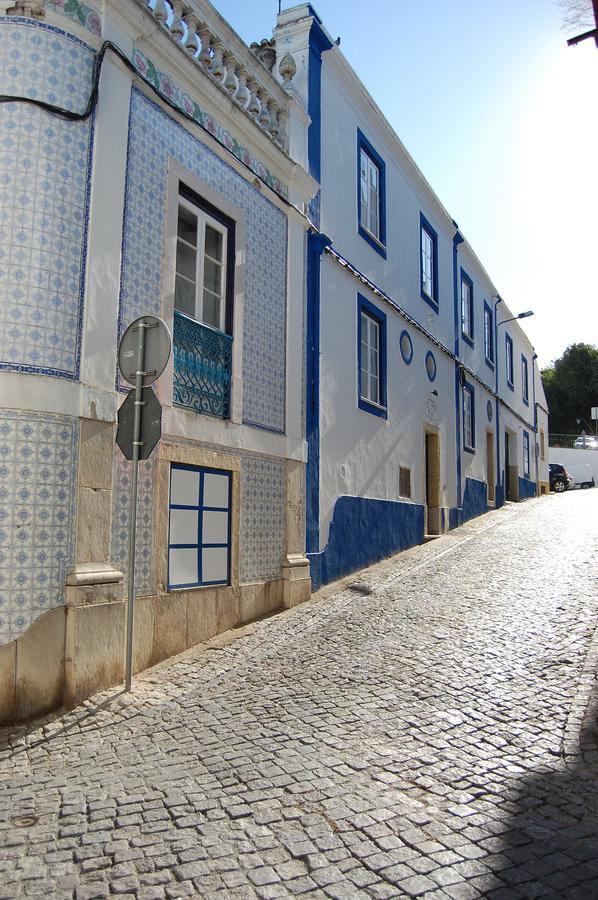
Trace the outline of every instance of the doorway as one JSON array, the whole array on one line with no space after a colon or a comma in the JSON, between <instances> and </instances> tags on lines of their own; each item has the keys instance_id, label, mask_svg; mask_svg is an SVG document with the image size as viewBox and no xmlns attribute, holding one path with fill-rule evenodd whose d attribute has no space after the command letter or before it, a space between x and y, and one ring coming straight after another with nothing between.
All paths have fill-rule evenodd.
<instances>
[{"instance_id":1,"label":"doorway","mask_svg":"<svg viewBox=\"0 0 598 900\"><path fill-rule=\"evenodd\" d=\"M505 438L505 466L504 470L505 488L505 497L507 501L511 500L510 479L510 458L509 435L508 431L505 431L504 440Z\"/></svg>"},{"instance_id":2,"label":"doorway","mask_svg":"<svg viewBox=\"0 0 598 900\"><path fill-rule=\"evenodd\" d=\"M440 442L438 433L425 432L425 533L436 535L441 533L440 500Z\"/></svg>"},{"instance_id":3,"label":"doorway","mask_svg":"<svg viewBox=\"0 0 598 900\"><path fill-rule=\"evenodd\" d=\"M494 436L492 431L486 431L486 458L487 470L486 474L487 486L487 501L490 505L495 503L495 486L494 463Z\"/></svg>"}]
</instances>

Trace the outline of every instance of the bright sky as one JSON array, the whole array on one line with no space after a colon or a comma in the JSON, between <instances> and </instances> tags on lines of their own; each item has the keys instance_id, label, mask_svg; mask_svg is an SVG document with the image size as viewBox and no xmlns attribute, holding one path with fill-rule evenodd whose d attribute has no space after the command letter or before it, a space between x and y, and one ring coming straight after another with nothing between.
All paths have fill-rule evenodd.
<instances>
[{"instance_id":1,"label":"bright sky","mask_svg":"<svg viewBox=\"0 0 598 900\"><path fill-rule=\"evenodd\" d=\"M369 0L316 0L313 4L331 37L341 36L341 49L468 240L513 313L533 308L535 316L522 323L537 351L541 367L549 364L572 342L598 343L598 50L592 39L568 49L560 10L552 0ZM247 43L271 36L279 0L212 0L213 4ZM283 0L282 9L296 4Z\"/></svg>"}]
</instances>

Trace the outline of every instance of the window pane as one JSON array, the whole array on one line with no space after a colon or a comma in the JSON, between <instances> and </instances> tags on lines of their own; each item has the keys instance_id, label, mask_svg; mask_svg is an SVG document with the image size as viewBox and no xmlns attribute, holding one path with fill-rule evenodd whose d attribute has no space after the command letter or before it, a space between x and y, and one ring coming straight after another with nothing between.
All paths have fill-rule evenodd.
<instances>
[{"instance_id":1,"label":"window pane","mask_svg":"<svg viewBox=\"0 0 598 900\"><path fill-rule=\"evenodd\" d=\"M206 223L205 240L205 254L215 260L222 262L223 258L223 234Z\"/></svg>"},{"instance_id":2,"label":"window pane","mask_svg":"<svg viewBox=\"0 0 598 900\"><path fill-rule=\"evenodd\" d=\"M228 579L228 552L227 548L207 548L202 550L202 575L204 583L211 582L225 583Z\"/></svg>"},{"instance_id":3,"label":"window pane","mask_svg":"<svg viewBox=\"0 0 598 900\"><path fill-rule=\"evenodd\" d=\"M189 210L183 206L179 206L178 219L178 225L177 232L179 237L196 247L197 245L197 217Z\"/></svg>"},{"instance_id":4,"label":"window pane","mask_svg":"<svg viewBox=\"0 0 598 900\"><path fill-rule=\"evenodd\" d=\"M193 283L177 275L175 282L175 296L174 305L176 309L188 316L195 318L196 314L196 289Z\"/></svg>"},{"instance_id":5,"label":"window pane","mask_svg":"<svg viewBox=\"0 0 598 900\"><path fill-rule=\"evenodd\" d=\"M202 544L228 544L228 512L212 511L203 511L203 517Z\"/></svg>"},{"instance_id":6,"label":"window pane","mask_svg":"<svg viewBox=\"0 0 598 900\"><path fill-rule=\"evenodd\" d=\"M229 501L229 487L230 481L229 476L212 473L207 472L204 476L203 506L227 509Z\"/></svg>"},{"instance_id":7,"label":"window pane","mask_svg":"<svg viewBox=\"0 0 598 900\"><path fill-rule=\"evenodd\" d=\"M199 472L195 470L173 468L171 471L171 490L170 503L174 505L180 505L197 506L199 503Z\"/></svg>"},{"instance_id":8,"label":"window pane","mask_svg":"<svg viewBox=\"0 0 598 900\"><path fill-rule=\"evenodd\" d=\"M196 278L196 265L197 255L196 250L179 241L177 243L176 266L176 272L188 278L194 282Z\"/></svg>"},{"instance_id":9,"label":"window pane","mask_svg":"<svg viewBox=\"0 0 598 900\"><path fill-rule=\"evenodd\" d=\"M214 293L220 295L221 291L222 266L218 263L206 258L204 262L204 287Z\"/></svg>"},{"instance_id":10,"label":"window pane","mask_svg":"<svg viewBox=\"0 0 598 900\"><path fill-rule=\"evenodd\" d=\"M221 325L220 320L220 314L221 302L219 297L204 289L203 298L203 312L202 321L206 324L216 328L220 329Z\"/></svg>"},{"instance_id":11,"label":"window pane","mask_svg":"<svg viewBox=\"0 0 598 900\"><path fill-rule=\"evenodd\" d=\"M170 549L169 554L169 582L171 586L190 584L197 584L199 579L198 566L198 554L197 549Z\"/></svg>"},{"instance_id":12,"label":"window pane","mask_svg":"<svg viewBox=\"0 0 598 900\"><path fill-rule=\"evenodd\" d=\"M170 517L170 533L169 540L170 544L197 544L198 540L198 511L190 509L172 509Z\"/></svg>"}]
</instances>

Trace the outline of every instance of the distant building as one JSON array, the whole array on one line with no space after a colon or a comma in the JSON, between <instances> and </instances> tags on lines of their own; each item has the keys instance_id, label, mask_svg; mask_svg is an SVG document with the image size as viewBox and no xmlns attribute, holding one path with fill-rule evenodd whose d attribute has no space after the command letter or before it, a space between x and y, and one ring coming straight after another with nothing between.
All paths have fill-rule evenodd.
<instances>
[{"instance_id":1,"label":"distant building","mask_svg":"<svg viewBox=\"0 0 598 900\"><path fill-rule=\"evenodd\" d=\"M136 573L135 666L137 671L224 630L310 596L310 581L304 543L305 445L302 406L305 206L318 187L302 166L306 159L288 155L289 133L297 147L306 147L306 116L300 105L229 27L206 0L173 4L109 0L99 3L18 0L0 3L0 67L3 93L16 99L0 106L1 233L0 252L0 477L0 720L25 719L122 680L131 467L114 443L116 414L128 388L117 372L117 344L127 324L144 313L162 316L173 333L174 355L156 387L163 409L163 439L149 460L141 464ZM84 117L69 115L85 111L100 71L97 102Z\"/></svg>"},{"instance_id":2,"label":"distant building","mask_svg":"<svg viewBox=\"0 0 598 900\"><path fill-rule=\"evenodd\" d=\"M293 83L309 113L309 171L322 188L310 209L314 227L308 247L307 416L307 547L314 587L443 532L503 502L532 496L548 485L547 462L538 437L546 433L546 408L532 345L508 309L473 251L309 4L303 4L279 14L274 35L279 54L285 49L294 58L298 73Z\"/></svg>"}]
</instances>

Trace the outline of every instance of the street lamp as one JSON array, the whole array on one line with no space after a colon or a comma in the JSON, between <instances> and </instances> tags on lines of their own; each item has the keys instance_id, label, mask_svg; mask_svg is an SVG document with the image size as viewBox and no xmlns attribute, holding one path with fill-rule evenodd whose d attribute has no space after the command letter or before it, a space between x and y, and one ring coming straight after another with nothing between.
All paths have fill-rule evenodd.
<instances>
[{"instance_id":1,"label":"street lamp","mask_svg":"<svg viewBox=\"0 0 598 900\"><path fill-rule=\"evenodd\" d=\"M503 324L516 320L520 319L527 318L534 315L534 311L528 310L520 313L505 320L503 320L497 323L497 326Z\"/></svg>"}]
</instances>

